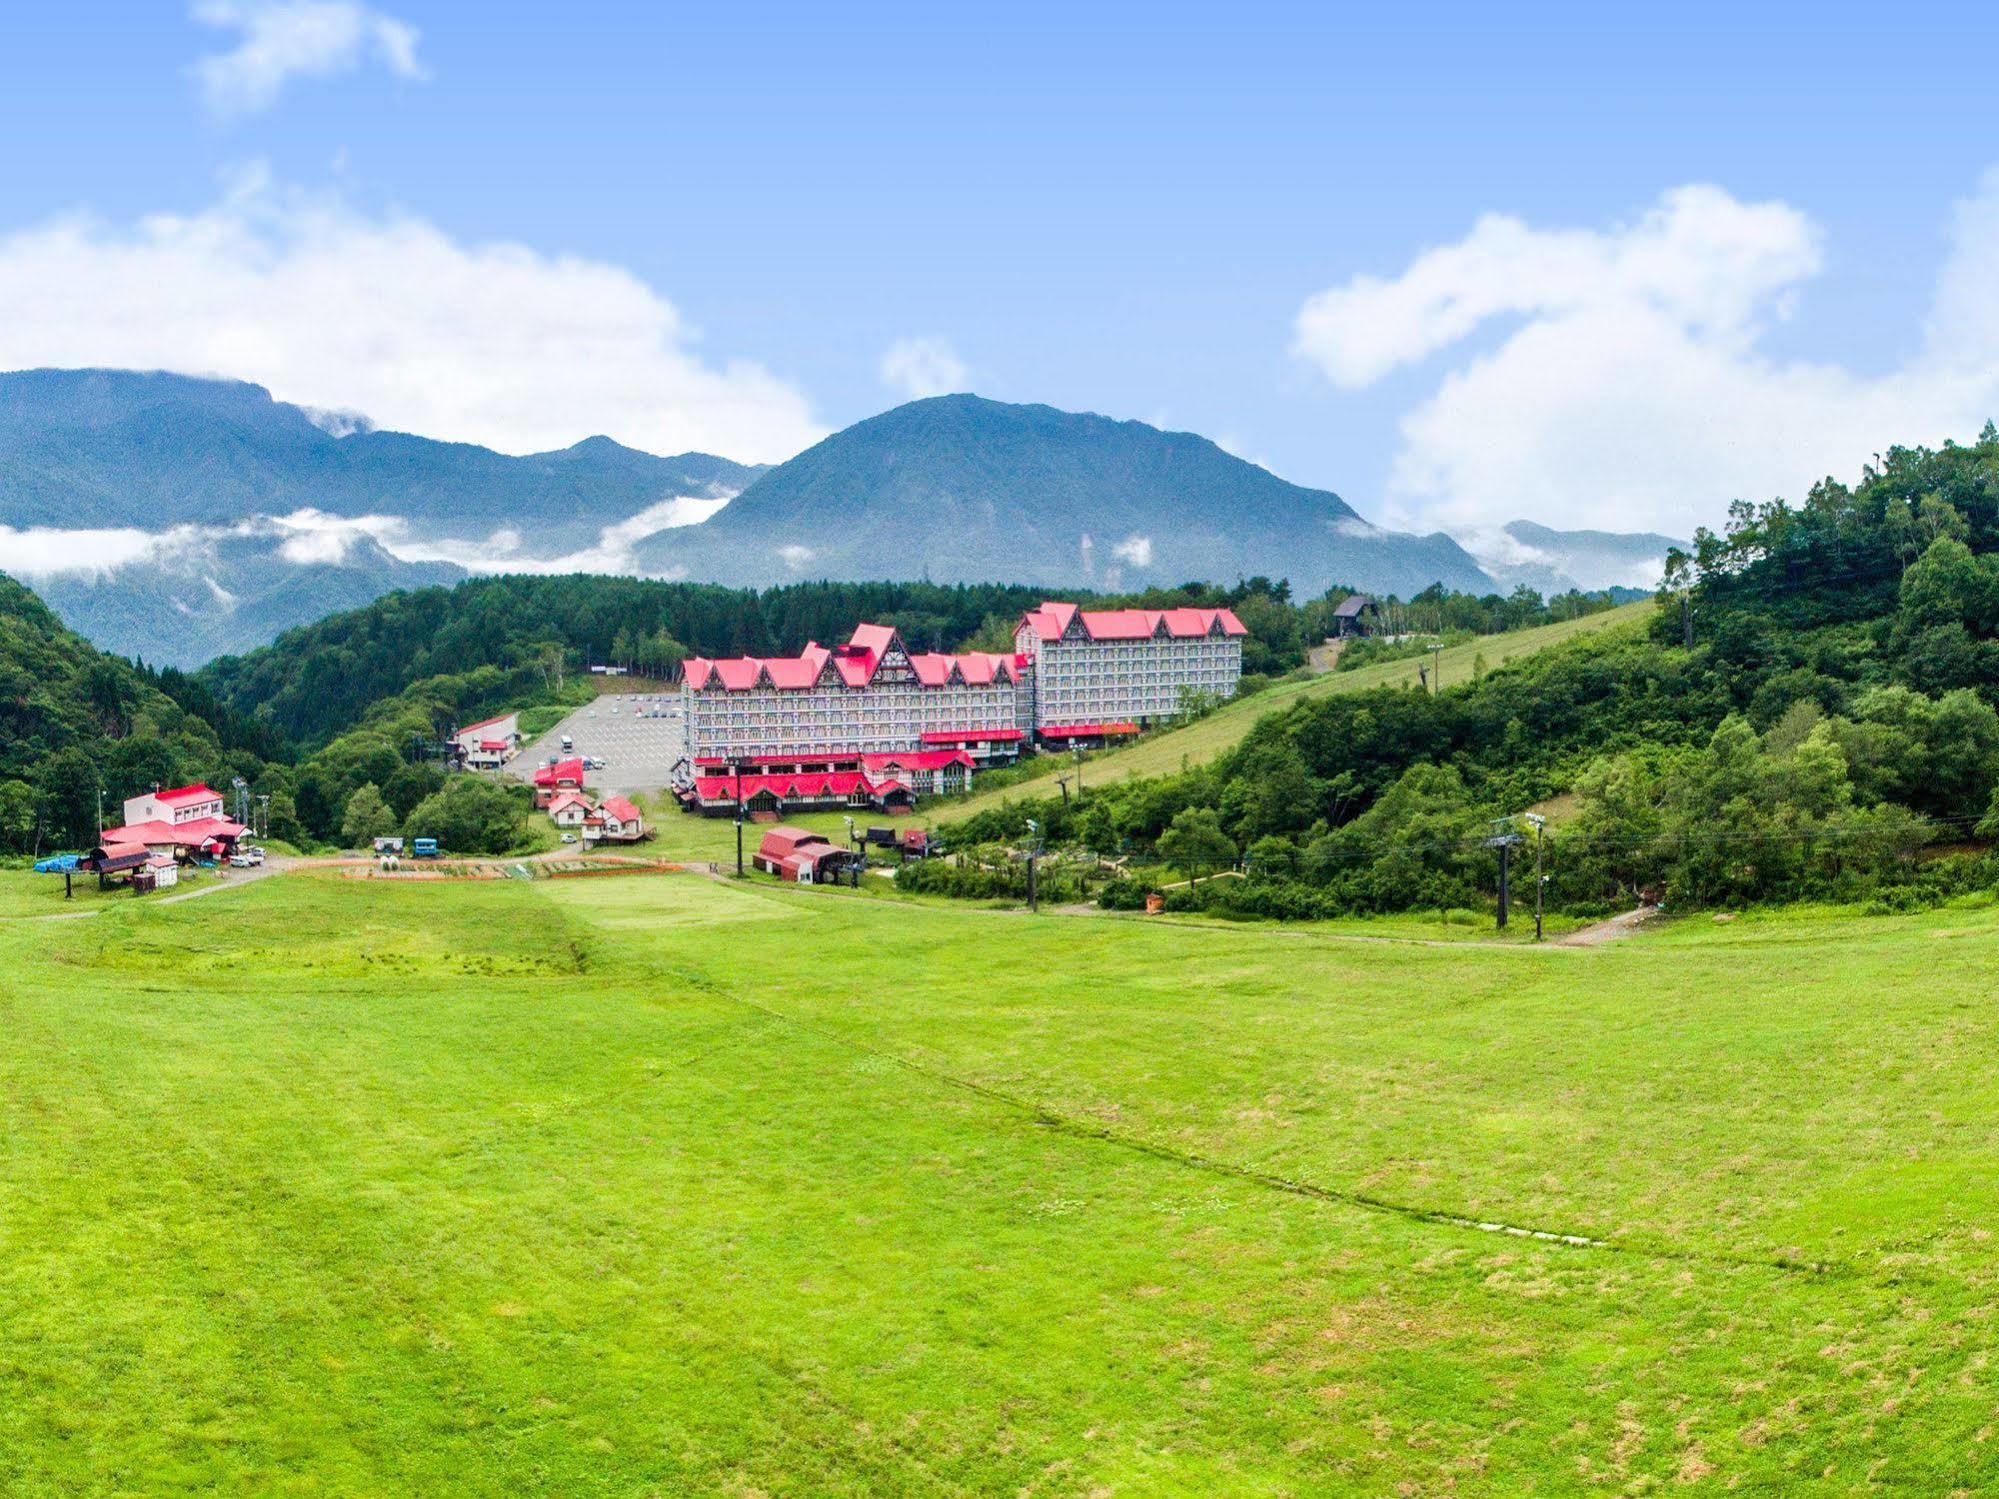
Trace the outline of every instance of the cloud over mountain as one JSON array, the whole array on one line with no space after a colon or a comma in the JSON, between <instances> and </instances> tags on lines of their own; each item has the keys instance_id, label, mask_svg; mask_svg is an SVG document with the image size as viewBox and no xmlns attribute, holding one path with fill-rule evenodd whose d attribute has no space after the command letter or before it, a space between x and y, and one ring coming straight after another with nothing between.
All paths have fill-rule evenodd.
<instances>
[{"instance_id":1,"label":"cloud over mountain","mask_svg":"<svg viewBox=\"0 0 1999 1499\"><path fill-rule=\"evenodd\" d=\"M824 435L801 391L752 362L708 360L695 351L698 337L669 299L621 266L504 242L471 244L411 214L363 212L339 197L286 189L252 172L210 206L192 214L157 214L123 226L75 216L0 235L0 368L99 366L227 374L264 384L281 399L366 418L382 426L519 453L559 448L598 431L653 452L718 451L749 460L780 460Z\"/></svg>"},{"instance_id":2,"label":"cloud over mountain","mask_svg":"<svg viewBox=\"0 0 1999 1499\"><path fill-rule=\"evenodd\" d=\"M1922 345L1900 365L1876 374L1771 353L1770 335L1824 264L1823 234L1804 214L1782 203L1744 203L1716 186L1674 188L1635 220L1598 229L1543 229L1500 214L1480 219L1462 241L1422 252L1394 277L1359 276L1309 298L1294 321L1294 349L1341 387L1360 388L1440 355L1449 357L1428 396L1404 417L1390 484L1399 515L1454 527L1490 526L1525 511L1555 524L1690 529L1738 497L1799 496L1820 475L1853 473L1881 443L1969 438L1999 405L1999 173L1989 174L1957 211Z\"/></svg>"}]
</instances>

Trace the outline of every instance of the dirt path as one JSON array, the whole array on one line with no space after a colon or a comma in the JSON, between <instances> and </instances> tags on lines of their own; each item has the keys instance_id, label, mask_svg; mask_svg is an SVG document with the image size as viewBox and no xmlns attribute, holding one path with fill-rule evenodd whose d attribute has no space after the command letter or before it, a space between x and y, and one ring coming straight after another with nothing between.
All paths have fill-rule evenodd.
<instances>
[{"instance_id":1,"label":"dirt path","mask_svg":"<svg viewBox=\"0 0 1999 1499\"><path fill-rule=\"evenodd\" d=\"M1550 945L1562 947L1593 947L1616 941L1633 934L1658 914L1658 907L1645 906L1626 912L1558 938Z\"/></svg>"}]
</instances>

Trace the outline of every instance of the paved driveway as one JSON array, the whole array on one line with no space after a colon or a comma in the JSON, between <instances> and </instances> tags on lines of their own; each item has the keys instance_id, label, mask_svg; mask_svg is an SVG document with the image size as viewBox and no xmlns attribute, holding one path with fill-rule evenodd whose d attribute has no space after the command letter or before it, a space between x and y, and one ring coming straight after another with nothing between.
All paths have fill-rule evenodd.
<instances>
[{"instance_id":1,"label":"paved driveway","mask_svg":"<svg viewBox=\"0 0 1999 1499\"><path fill-rule=\"evenodd\" d=\"M535 769L552 757L562 758L561 740L564 733L572 736L574 754L604 759L605 769L586 771L586 783L605 794L655 790L667 785L670 767L685 754L685 733L679 694L673 690L652 694L606 694L576 711L524 749L505 767L505 773L530 782Z\"/></svg>"}]
</instances>

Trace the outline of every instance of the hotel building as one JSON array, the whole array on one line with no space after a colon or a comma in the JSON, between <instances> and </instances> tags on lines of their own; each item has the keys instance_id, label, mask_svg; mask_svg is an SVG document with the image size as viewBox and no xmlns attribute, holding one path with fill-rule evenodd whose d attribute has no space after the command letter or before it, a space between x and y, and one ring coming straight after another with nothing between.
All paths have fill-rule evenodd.
<instances>
[{"instance_id":1,"label":"hotel building","mask_svg":"<svg viewBox=\"0 0 1999 1499\"><path fill-rule=\"evenodd\" d=\"M716 764L772 758L823 761L904 751L964 749L980 764L1014 757L1029 738L1065 745L1133 734L1180 715L1191 692L1229 697L1240 675L1243 626L1230 609L1092 610L1047 602L1020 620L1013 653L910 653L891 627L863 624L841 647L810 644L796 657L687 660L682 686L689 762L707 772Z\"/></svg>"}]
</instances>

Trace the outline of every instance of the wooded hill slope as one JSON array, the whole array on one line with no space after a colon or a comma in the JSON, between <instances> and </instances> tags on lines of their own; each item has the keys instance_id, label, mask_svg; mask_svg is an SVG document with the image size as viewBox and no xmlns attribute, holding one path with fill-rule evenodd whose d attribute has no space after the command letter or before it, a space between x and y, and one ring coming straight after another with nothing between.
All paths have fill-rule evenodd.
<instances>
[{"instance_id":1,"label":"wooded hill slope","mask_svg":"<svg viewBox=\"0 0 1999 1499\"><path fill-rule=\"evenodd\" d=\"M1495 823L1570 792L1574 814L1550 832L1551 896L1580 909L1612 909L1651 889L1692 904L1801 899L1933 900L1999 885L1999 867L1984 850L1999 829L1999 438L1989 425L1977 445L1894 449L1853 488L1827 480L1799 504L1738 505L1724 533L1703 532L1675 561L1651 631L1591 634L1435 695L1394 687L1308 699L1265 717L1214 764L1154 780L1100 785L1081 805L1045 799L986 812L964 824L960 839L1011 838L1031 815L1056 839L1185 867L1247 861L1251 878L1175 899L1287 916L1484 903L1493 887Z\"/></svg>"}]
</instances>

